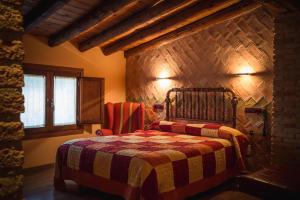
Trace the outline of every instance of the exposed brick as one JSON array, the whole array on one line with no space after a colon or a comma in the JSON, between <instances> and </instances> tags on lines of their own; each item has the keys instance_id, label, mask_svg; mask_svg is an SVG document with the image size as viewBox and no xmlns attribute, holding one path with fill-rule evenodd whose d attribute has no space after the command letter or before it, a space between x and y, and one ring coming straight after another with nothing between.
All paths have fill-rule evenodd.
<instances>
[{"instance_id":1,"label":"exposed brick","mask_svg":"<svg viewBox=\"0 0 300 200\"><path fill-rule=\"evenodd\" d=\"M24 161L24 152L19 150L15 150L14 148L5 148L0 150L0 168L17 167L23 166L22 165Z\"/></svg>"},{"instance_id":2,"label":"exposed brick","mask_svg":"<svg viewBox=\"0 0 300 200\"><path fill-rule=\"evenodd\" d=\"M15 193L22 189L23 183L23 179L25 178L21 175L17 175L19 176L11 177L0 177L0 185L1 183L0 192L0 197L4 197Z\"/></svg>"},{"instance_id":3,"label":"exposed brick","mask_svg":"<svg viewBox=\"0 0 300 200\"><path fill-rule=\"evenodd\" d=\"M18 40L14 40L12 41L8 44L4 43L4 42L0 37L0 59L4 59L16 61L21 61L24 59L24 55L25 55L22 42Z\"/></svg>"},{"instance_id":4,"label":"exposed brick","mask_svg":"<svg viewBox=\"0 0 300 200\"><path fill-rule=\"evenodd\" d=\"M19 113L24 112L24 98L20 90L12 88L0 88L0 113L9 114L15 114Z\"/></svg>"},{"instance_id":5,"label":"exposed brick","mask_svg":"<svg viewBox=\"0 0 300 200\"><path fill-rule=\"evenodd\" d=\"M0 66L0 87L21 87L24 85L23 80L23 71L21 65L15 64L13 64L9 66Z\"/></svg>"},{"instance_id":6,"label":"exposed brick","mask_svg":"<svg viewBox=\"0 0 300 200\"><path fill-rule=\"evenodd\" d=\"M3 5L5 4L0 4L0 11L1 15L0 22L0 26L1 30L3 28L9 29L19 32L25 31L24 30L22 26L22 15L20 10L17 10L9 6Z\"/></svg>"},{"instance_id":7,"label":"exposed brick","mask_svg":"<svg viewBox=\"0 0 300 200\"><path fill-rule=\"evenodd\" d=\"M0 113L1 117L0 126L0 195L0 199L18 200L23 199L22 191L23 183L23 176L20 175L24 158L24 154L22 150L21 140L24 135L23 126L20 120L20 113L24 111L24 98L21 92L21 88L23 85L23 73L21 63L24 58L24 51L21 39L23 32L22 17L21 8L23 0L0 0Z\"/></svg>"},{"instance_id":8,"label":"exposed brick","mask_svg":"<svg viewBox=\"0 0 300 200\"><path fill-rule=\"evenodd\" d=\"M0 141L6 141L19 140L23 138L24 136L23 126L21 122L0 122Z\"/></svg>"},{"instance_id":9,"label":"exposed brick","mask_svg":"<svg viewBox=\"0 0 300 200\"><path fill-rule=\"evenodd\" d=\"M300 19L300 12L296 12L276 17L275 22L275 51L274 74L275 76L273 84L274 95L273 112L273 124L272 155L272 163L289 164L300 164L300 159L298 159L300 152L300 140L298 135L300 132L299 120L300 106L300 97L298 81L299 81L300 61L299 53L300 47L300 29L298 28Z\"/></svg>"}]
</instances>

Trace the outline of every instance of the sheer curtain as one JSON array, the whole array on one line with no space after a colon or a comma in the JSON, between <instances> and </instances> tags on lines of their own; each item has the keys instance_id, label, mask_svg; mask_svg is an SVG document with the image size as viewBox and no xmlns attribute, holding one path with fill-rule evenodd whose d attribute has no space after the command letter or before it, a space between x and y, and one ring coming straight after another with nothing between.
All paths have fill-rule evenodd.
<instances>
[{"instance_id":1,"label":"sheer curtain","mask_svg":"<svg viewBox=\"0 0 300 200\"><path fill-rule=\"evenodd\" d=\"M25 86L24 86L22 91L25 98L25 112L21 114L21 120L24 124L25 129L26 128L31 128L44 127L45 125L45 93L46 95L45 87L46 83L45 78L45 76L41 75L30 75L26 74L24 78Z\"/></svg>"},{"instance_id":2,"label":"sheer curtain","mask_svg":"<svg viewBox=\"0 0 300 200\"><path fill-rule=\"evenodd\" d=\"M67 77L55 76L54 79L54 125L63 125L76 124L76 99L77 101L76 94L76 86L77 82L76 78L71 77Z\"/></svg>"}]
</instances>

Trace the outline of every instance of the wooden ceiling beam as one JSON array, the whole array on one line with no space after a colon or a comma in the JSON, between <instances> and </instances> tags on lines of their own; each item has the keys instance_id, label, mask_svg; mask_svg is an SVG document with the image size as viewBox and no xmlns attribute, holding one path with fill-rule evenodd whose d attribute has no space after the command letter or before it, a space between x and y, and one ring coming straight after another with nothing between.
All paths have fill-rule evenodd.
<instances>
[{"instance_id":1,"label":"wooden ceiling beam","mask_svg":"<svg viewBox=\"0 0 300 200\"><path fill-rule=\"evenodd\" d=\"M98 46L104 46L126 36L132 33L164 18L182 9L195 3L201 0L166 0L152 7L147 8L143 10L135 15L120 23L92 37L82 42L78 45L80 51L85 51L91 48Z\"/></svg>"},{"instance_id":2,"label":"wooden ceiling beam","mask_svg":"<svg viewBox=\"0 0 300 200\"><path fill-rule=\"evenodd\" d=\"M134 7L138 7L137 4L142 5L141 4L145 7L157 1L153 0L112 0L105 2L107 4L100 6L88 14L64 29L55 34L51 36L50 37L48 43L49 46L56 46L72 39L79 35L79 34L88 30L92 28L99 23L105 20L109 19L113 17L119 13Z\"/></svg>"},{"instance_id":3,"label":"wooden ceiling beam","mask_svg":"<svg viewBox=\"0 0 300 200\"><path fill-rule=\"evenodd\" d=\"M212 26L241 16L249 13L258 8L262 6L261 4L256 2L250 1L244 1L232 6L212 15L181 28L169 33L162 36L151 41L126 51L125 52L126 57L137 54L144 51L156 48L174 41L201 31L206 29Z\"/></svg>"},{"instance_id":4,"label":"wooden ceiling beam","mask_svg":"<svg viewBox=\"0 0 300 200\"><path fill-rule=\"evenodd\" d=\"M26 32L28 32L41 22L45 20L52 14L59 9L69 2L71 0L56 0L52 1L46 0L48 1L42 1L28 13L24 16L24 27Z\"/></svg>"},{"instance_id":5,"label":"wooden ceiling beam","mask_svg":"<svg viewBox=\"0 0 300 200\"><path fill-rule=\"evenodd\" d=\"M239 0L220 0L218 1L206 0L201 2L179 13L174 16L172 16L163 21L159 23L144 29L125 38L117 41L102 48L104 54L107 55L111 54L120 50L127 50L147 42L182 27L187 25L198 20L208 16L241 1Z\"/></svg>"}]
</instances>

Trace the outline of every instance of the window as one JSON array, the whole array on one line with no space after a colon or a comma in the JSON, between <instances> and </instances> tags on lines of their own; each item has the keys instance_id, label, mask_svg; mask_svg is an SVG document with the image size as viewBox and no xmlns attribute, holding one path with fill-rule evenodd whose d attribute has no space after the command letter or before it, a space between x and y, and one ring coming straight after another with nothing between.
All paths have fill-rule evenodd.
<instances>
[{"instance_id":1,"label":"window","mask_svg":"<svg viewBox=\"0 0 300 200\"><path fill-rule=\"evenodd\" d=\"M43 75L31 75L27 74L24 78L25 87L23 89L23 94L26 100L25 99L25 104L26 112L21 114L21 120L23 121L25 128L32 128L45 127L45 110L46 88L46 83L45 76ZM34 105L35 106L30 106L30 105Z\"/></svg>"},{"instance_id":2,"label":"window","mask_svg":"<svg viewBox=\"0 0 300 200\"><path fill-rule=\"evenodd\" d=\"M70 77L63 77L55 76L54 79L54 124L55 126L64 125L76 124L76 109L77 101L76 97L77 91L77 83L76 78Z\"/></svg>"},{"instance_id":3,"label":"window","mask_svg":"<svg viewBox=\"0 0 300 200\"><path fill-rule=\"evenodd\" d=\"M82 77L83 71L82 69L59 67L55 67L42 65L28 64L24 64L24 81L23 94L25 98L25 112L21 114L21 121L24 123L26 138L49 137L70 134L82 133L83 129L83 124L102 123L102 114L98 114L103 111L103 89L104 79L100 78L96 78ZM87 80L97 81L92 83L95 87L88 86L89 88L82 87ZM95 101L97 99L96 103L89 107L83 106ZM86 95L86 92L96 94L95 96ZM87 112L93 117L85 115L87 109L91 110ZM80 93L85 94L84 98L80 96ZM80 109L81 107L85 109L85 113ZM85 119L84 123L80 122Z\"/></svg>"}]
</instances>

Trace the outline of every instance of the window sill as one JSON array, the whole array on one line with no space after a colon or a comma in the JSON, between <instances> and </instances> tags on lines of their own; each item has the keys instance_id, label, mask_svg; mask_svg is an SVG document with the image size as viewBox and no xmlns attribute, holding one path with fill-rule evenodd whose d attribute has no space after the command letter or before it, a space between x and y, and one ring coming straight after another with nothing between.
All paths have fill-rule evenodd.
<instances>
[{"instance_id":1,"label":"window sill","mask_svg":"<svg viewBox=\"0 0 300 200\"><path fill-rule=\"evenodd\" d=\"M22 139L25 140L37 139L44 138L57 137L62 136L75 135L79 134L83 134L83 128L78 128L80 129L63 130L59 131L42 132L30 133L26 133L26 129L25 132L25 137Z\"/></svg>"}]
</instances>

